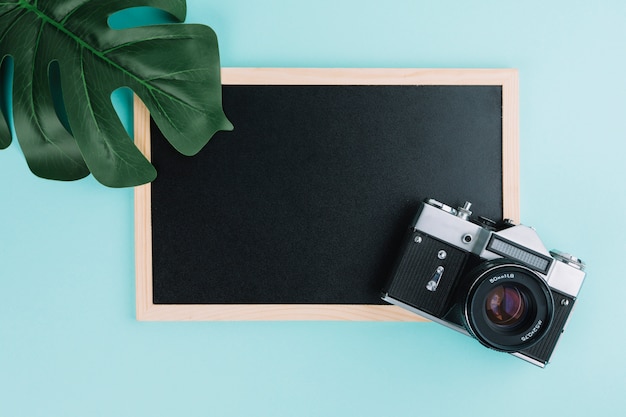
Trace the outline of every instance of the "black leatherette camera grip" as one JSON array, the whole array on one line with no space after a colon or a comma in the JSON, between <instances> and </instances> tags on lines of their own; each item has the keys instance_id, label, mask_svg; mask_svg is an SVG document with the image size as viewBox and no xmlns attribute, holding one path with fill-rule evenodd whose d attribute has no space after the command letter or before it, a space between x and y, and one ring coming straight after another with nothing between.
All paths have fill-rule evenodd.
<instances>
[{"instance_id":1,"label":"black leatherette camera grip","mask_svg":"<svg viewBox=\"0 0 626 417\"><path fill-rule=\"evenodd\" d=\"M573 308L576 299L572 297L553 290L552 292L555 299L555 303L554 316L549 330L546 334L540 341L529 348L519 352L547 365L560 337L564 330Z\"/></svg>"},{"instance_id":2,"label":"black leatherette camera grip","mask_svg":"<svg viewBox=\"0 0 626 417\"><path fill-rule=\"evenodd\" d=\"M465 264L467 253L459 250L447 244L419 232L408 233L402 253L398 260L387 291L388 295L407 304L437 317L442 317L449 307L451 294L452 294L459 274ZM427 285L436 273L438 267L443 267L443 273L435 291L427 289Z\"/></svg>"}]
</instances>

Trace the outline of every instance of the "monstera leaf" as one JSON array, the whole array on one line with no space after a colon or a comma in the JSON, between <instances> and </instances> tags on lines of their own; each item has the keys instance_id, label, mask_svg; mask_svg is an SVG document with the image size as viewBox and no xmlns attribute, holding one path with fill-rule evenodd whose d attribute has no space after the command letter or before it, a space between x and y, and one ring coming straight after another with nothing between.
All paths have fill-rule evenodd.
<instances>
[{"instance_id":1,"label":"monstera leaf","mask_svg":"<svg viewBox=\"0 0 626 417\"><path fill-rule=\"evenodd\" d=\"M0 64L6 68L12 61L14 75L12 104L15 133L30 168L37 176L61 180L79 179L91 173L103 184L114 187L132 186L152 181L157 174L154 168L134 145L125 130L111 102L111 94L120 87L131 88L145 103L158 126L175 149L186 155L193 155L202 148L216 131L233 129L222 111L220 69L217 40L213 31L206 26L176 23L115 30L108 25L109 17L119 11L134 7L149 6L168 12L178 23L185 20L186 2L182 0L0 0ZM0 148L8 146L12 137L4 115L0 111ZM62 100L54 97L57 90L61 90ZM0 80L0 93L6 83Z\"/></svg>"}]
</instances>

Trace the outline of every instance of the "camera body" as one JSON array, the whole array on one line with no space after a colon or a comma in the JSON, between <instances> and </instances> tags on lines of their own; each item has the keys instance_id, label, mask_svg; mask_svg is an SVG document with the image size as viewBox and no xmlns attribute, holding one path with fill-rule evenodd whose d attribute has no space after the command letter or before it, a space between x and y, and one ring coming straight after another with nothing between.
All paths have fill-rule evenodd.
<instances>
[{"instance_id":1,"label":"camera body","mask_svg":"<svg viewBox=\"0 0 626 417\"><path fill-rule=\"evenodd\" d=\"M403 245L402 250L383 295L384 300L475 338L487 347L512 354L543 368L547 364L570 316L585 276L585 264L573 256L557 251L547 251L534 229L506 221L501 226L486 218L472 219L469 201L457 210L433 199L429 199L422 203Z\"/></svg>"}]
</instances>

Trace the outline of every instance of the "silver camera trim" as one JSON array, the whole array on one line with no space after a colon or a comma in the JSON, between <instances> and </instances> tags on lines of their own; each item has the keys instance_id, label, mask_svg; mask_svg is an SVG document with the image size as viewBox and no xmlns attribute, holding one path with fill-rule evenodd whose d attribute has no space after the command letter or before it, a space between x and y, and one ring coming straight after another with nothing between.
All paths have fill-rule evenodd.
<instances>
[{"instance_id":1,"label":"silver camera trim","mask_svg":"<svg viewBox=\"0 0 626 417\"><path fill-rule=\"evenodd\" d=\"M553 260L546 273L536 271L547 283L551 288L573 297L577 297L585 277L585 263L570 255L555 250L548 251L533 228L522 225L516 225L497 232L489 230L468 220L464 215L460 217L456 209L446 210L451 207L430 198L423 204L414 222L413 228L465 251L470 252L487 261L504 257L489 250L488 245L493 234ZM464 207L471 206L467 201Z\"/></svg>"}]
</instances>

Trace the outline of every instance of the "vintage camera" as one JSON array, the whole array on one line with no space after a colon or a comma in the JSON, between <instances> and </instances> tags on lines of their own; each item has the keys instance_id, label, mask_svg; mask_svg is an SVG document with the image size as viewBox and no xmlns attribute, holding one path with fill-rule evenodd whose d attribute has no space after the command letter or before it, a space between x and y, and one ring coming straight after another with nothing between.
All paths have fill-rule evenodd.
<instances>
[{"instance_id":1,"label":"vintage camera","mask_svg":"<svg viewBox=\"0 0 626 417\"><path fill-rule=\"evenodd\" d=\"M422 203L409 232L382 299L475 338L487 347L512 354L541 367L547 364L568 320L585 276L584 263L571 255L556 251L547 252L534 229L507 221L499 225L486 218L472 219L469 202L456 209L430 198Z\"/></svg>"}]
</instances>

